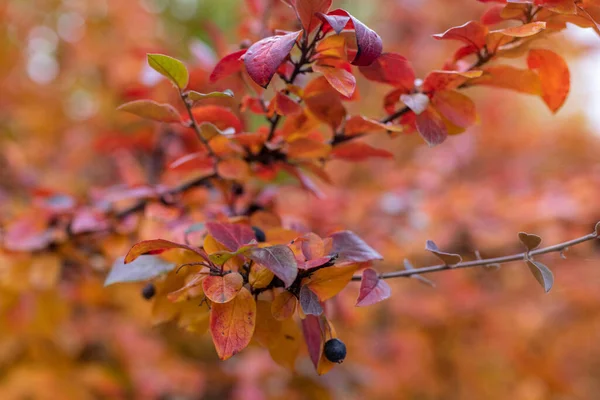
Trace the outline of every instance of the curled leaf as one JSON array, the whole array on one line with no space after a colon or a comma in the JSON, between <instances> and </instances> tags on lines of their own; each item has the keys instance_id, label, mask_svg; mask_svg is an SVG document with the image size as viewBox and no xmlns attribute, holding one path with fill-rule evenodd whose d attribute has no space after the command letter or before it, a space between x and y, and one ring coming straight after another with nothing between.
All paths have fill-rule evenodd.
<instances>
[{"instance_id":1,"label":"curled leaf","mask_svg":"<svg viewBox=\"0 0 600 400\"><path fill-rule=\"evenodd\" d=\"M363 270L360 289L356 304L359 307L375 304L388 298L391 296L391 289L387 283L384 280L380 279L376 271L370 268Z\"/></svg>"},{"instance_id":2,"label":"curled leaf","mask_svg":"<svg viewBox=\"0 0 600 400\"><path fill-rule=\"evenodd\" d=\"M550 291L553 285L554 281L553 273L543 264L537 261L527 260L527 264L531 272L535 278L545 291L547 293Z\"/></svg>"},{"instance_id":3,"label":"curled leaf","mask_svg":"<svg viewBox=\"0 0 600 400\"><path fill-rule=\"evenodd\" d=\"M519 232L518 236L522 244L526 247L528 251L530 251L538 247L540 244L542 240L540 236L534 234L530 234L523 232Z\"/></svg>"},{"instance_id":4,"label":"curled leaf","mask_svg":"<svg viewBox=\"0 0 600 400\"><path fill-rule=\"evenodd\" d=\"M244 56L244 62L247 71L251 78L259 85L263 87L267 86L281 64L288 56L294 46L295 42L301 31L297 31L283 35L267 37L255 43L249 48Z\"/></svg>"},{"instance_id":5,"label":"curled leaf","mask_svg":"<svg viewBox=\"0 0 600 400\"><path fill-rule=\"evenodd\" d=\"M448 253L440 251L436 244L432 240L427 240L425 249L431 252L435 255L447 265L451 267L459 264L462 260L461 256L457 254Z\"/></svg>"}]
</instances>

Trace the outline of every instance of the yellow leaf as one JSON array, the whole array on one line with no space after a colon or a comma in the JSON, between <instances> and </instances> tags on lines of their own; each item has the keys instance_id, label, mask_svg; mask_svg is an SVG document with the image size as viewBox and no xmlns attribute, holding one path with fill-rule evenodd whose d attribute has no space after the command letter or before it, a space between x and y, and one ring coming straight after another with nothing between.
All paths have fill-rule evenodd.
<instances>
[{"instance_id":1,"label":"yellow leaf","mask_svg":"<svg viewBox=\"0 0 600 400\"><path fill-rule=\"evenodd\" d=\"M324 301L333 297L343 289L350 281L358 268L357 264L353 264L339 267L333 266L320 269L313 273L310 277L303 280L302 284L308 286L312 292L316 294L320 301Z\"/></svg>"}]
</instances>

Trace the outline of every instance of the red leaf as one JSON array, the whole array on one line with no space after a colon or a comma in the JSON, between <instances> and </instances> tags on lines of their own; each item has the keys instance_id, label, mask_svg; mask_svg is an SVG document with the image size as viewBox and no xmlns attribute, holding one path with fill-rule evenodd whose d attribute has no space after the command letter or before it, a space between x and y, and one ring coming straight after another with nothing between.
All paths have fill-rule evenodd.
<instances>
[{"instance_id":1,"label":"red leaf","mask_svg":"<svg viewBox=\"0 0 600 400\"><path fill-rule=\"evenodd\" d=\"M359 67L360 72L368 79L372 81L390 84L397 87L404 88L408 93L414 88L415 73L410 62L404 57L395 53L382 53L371 65Z\"/></svg>"},{"instance_id":2,"label":"red leaf","mask_svg":"<svg viewBox=\"0 0 600 400\"><path fill-rule=\"evenodd\" d=\"M247 51L244 57L244 63L248 73L253 80L259 85L266 88L273 76L281 64L288 56L295 44L297 38L301 31L298 31L283 35L267 37L253 44Z\"/></svg>"},{"instance_id":3,"label":"red leaf","mask_svg":"<svg viewBox=\"0 0 600 400\"><path fill-rule=\"evenodd\" d=\"M416 116L416 126L419 133L428 144L430 147L442 143L448 135L447 129L441 117L433 107L429 106L424 112Z\"/></svg>"},{"instance_id":4,"label":"red leaf","mask_svg":"<svg viewBox=\"0 0 600 400\"><path fill-rule=\"evenodd\" d=\"M432 103L438 112L455 125L462 128L466 128L474 124L477 117L474 103L469 97L456 91L437 91L432 98Z\"/></svg>"},{"instance_id":5,"label":"red leaf","mask_svg":"<svg viewBox=\"0 0 600 400\"><path fill-rule=\"evenodd\" d=\"M354 29L357 46L357 52L351 64L359 66L367 66L374 62L382 53L382 41L378 34L369 28L346 11L341 9L331 11L327 14L319 13L319 17L333 29L338 34L344 29Z\"/></svg>"},{"instance_id":6,"label":"red leaf","mask_svg":"<svg viewBox=\"0 0 600 400\"><path fill-rule=\"evenodd\" d=\"M309 34L318 26L319 20L315 13L326 13L331 6L333 0L295 0L295 7L297 15L306 33Z\"/></svg>"},{"instance_id":7,"label":"red leaf","mask_svg":"<svg viewBox=\"0 0 600 400\"><path fill-rule=\"evenodd\" d=\"M302 329L306 344L307 344L309 355L316 369L318 365L319 360L321 351L321 347L322 335L321 326L319 317L312 315L307 315L305 319L302 320Z\"/></svg>"},{"instance_id":8,"label":"red leaf","mask_svg":"<svg viewBox=\"0 0 600 400\"><path fill-rule=\"evenodd\" d=\"M363 142L345 142L335 147L331 153L334 158L343 159L351 161L363 161L372 157L393 158L393 154L386 150L375 148Z\"/></svg>"},{"instance_id":9,"label":"red leaf","mask_svg":"<svg viewBox=\"0 0 600 400\"><path fill-rule=\"evenodd\" d=\"M552 112L558 111L564 103L569 92L570 86L570 76L568 66L562 57L555 53L549 50L539 49L531 49L528 55L527 62L530 69L537 71L540 78L542 94L542 98Z\"/></svg>"},{"instance_id":10,"label":"red leaf","mask_svg":"<svg viewBox=\"0 0 600 400\"><path fill-rule=\"evenodd\" d=\"M242 56L246 53L247 49L243 49L227 55L220 60L214 68L209 78L210 82L214 82L228 76L241 70L243 63Z\"/></svg>"},{"instance_id":11,"label":"red leaf","mask_svg":"<svg viewBox=\"0 0 600 400\"><path fill-rule=\"evenodd\" d=\"M298 274L298 269L297 262L291 249L285 245L277 245L263 248L253 248L248 253L248 257L250 258L259 264L267 268L283 281L286 288L292 285Z\"/></svg>"},{"instance_id":12,"label":"red leaf","mask_svg":"<svg viewBox=\"0 0 600 400\"><path fill-rule=\"evenodd\" d=\"M177 243L162 239L156 239L152 240L148 240L137 243L128 252L124 260L125 264L132 262L139 256L144 254L160 252L165 250L178 248L191 251L208 261L208 257L204 251L198 248L191 246Z\"/></svg>"},{"instance_id":13,"label":"red leaf","mask_svg":"<svg viewBox=\"0 0 600 400\"><path fill-rule=\"evenodd\" d=\"M302 112L302 108L297 102L293 100L288 96L278 91L275 96L271 104L273 105L274 110L277 114L286 116L296 114Z\"/></svg>"},{"instance_id":14,"label":"red leaf","mask_svg":"<svg viewBox=\"0 0 600 400\"><path fill-rule=\"evenodd\" d=\"M490 8L484 13L480 19L480 22L485 25L494 25L504 21L501 15L501 11L505 8L501 5L495 5Z\"/></svg>"},{"instance_id":15,"label":"red leaf","mask_svg":"<svg viewBox=\"0 0 600 400\"><path fill-rule=\"evenodd\" d=\"M424 81L422 90L425 92L430 92L440 90L449 90L457 88L467 81L481 76L483 71L469 71L465 72L453 71L431 71L426 77Z\"/></svg>"},{"instance_id":16,"label":"red leaf","mask_svg":"<svg viewBox=\"0 0 600 400\"><path fill-rule=\"evenodd\" d=\"M363 270L359 295L357 299L356 306L362 307L375 304L388 298L391 296L391 289L385 281L379 278L377 272L370 268Z\"/></svg>"},{"instance_id":17,"label":"red leaf","mask_svg":"<svg viewBox=\"0 0 600 400\"><path fill-rule=\"evenodd\" d=\"M469 21L463 25L451 28L440 34L434 34L433 37L439 40L447 39L452 40L458 40L466 44L474 47L480 50L486 43L486 37L488 32L488 28L480 23L475 21Z\"/></svg>"},{"instance_id":18,"label":"red leaf","mask_svg":"<svg viewBox=\"0 0 600 400\"><path fill-rule=\"evenodd\" d=\"M215 125L218 129L222 131L228 128L232 128L237 132L243 131L243 127L242 123L235 113L228 109L228 108L216 105L205 105L207 106L196 107L192 110L194 117L199 125L205 122Z\"/></svg>"},{"instance_id":19,"label":"red leaf","mask_svg":"<svg viewBox=\"0 0 600 400\"><path fill-rule=\"evenodd\" d=\"M212 237L232 251L234 251L256 239L253 231L249 225L243 224L224 223L218 222L206 222L206 229Z\"/></svg>"},{"instance_id":20,"label":"red leaf","mask_svg":"<svg viewBox=\"0 0 600 400\"><path fill-rule=\"evenodd\" d=\"M346 230L331 234L332 242L332 254L337 254L336 265L364 262L383 259L383 257L366 243L359 237L351 231Z\"/></svg>"}]
</instances>

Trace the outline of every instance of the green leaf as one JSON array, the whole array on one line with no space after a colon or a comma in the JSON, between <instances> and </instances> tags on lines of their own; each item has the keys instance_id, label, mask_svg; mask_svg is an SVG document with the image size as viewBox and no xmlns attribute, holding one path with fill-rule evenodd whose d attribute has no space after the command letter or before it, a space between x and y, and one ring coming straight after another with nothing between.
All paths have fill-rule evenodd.
<instances>
[{"instance_id":1,"label":"green leaf","mask_svg":"<svg viewBox=\"0 0 600 400\"><path fill-rule=\"evenodd\" d=\"M157 102L150 100L138 100L126 103L118 107L117 110L131 113L143 118L161 122L166 122L170 123L181 122L180 115L174 107L168 104L157 103Z\"/></svg>"},{"instance_id":2,"label":"green leaf","mask_svg":"<svg viewBox=\"0 0 600 400\"><path fill-rule=\"evenodd\" d=\"M105 281L104 286L107 286L115 283L124 282L131 282L144 281L166 273L174 269L176 264L168 262L158 257L150 255L142 255L133 261L126 264L123 257L116 260L110 272Z\"/></svg>"},{"instance_id":3,"label":"green leaf","mask_svg":"<svg viewBox=\"0 0 600 400\"><path fill-rule=\"evenodd\" d=\"M185 89L189 80L189 74L187 69L182 62L174 58L160 54L147 54L148 65L151 67L162 75L168 78L174 85L180 89Z\"/></svg>"},{"instance_id":4,"label":"green leaf","mask_svg":"<svg viewBox=\"0 0 600 400\"><path fill-rule=\"evenodd\" d=\"M231 90L226 90L222 92L218 92L202 93L191 90L186 93L188 98L193 102L202 101L200 100L215 98L226 98L228 99L233 98L234 94Z\"/></svg>"},{"instance_id":5,"label":"green leaf","mask_svg":"<svg viewBox=\"0 0 600 400\"><path fill-rule=\"evenodd\" d=\"M239 249L234 252L226 251L226 250L213 253L209 255L209 259L216 265L221 266L227 261L232 258L249 250L257 246L257 242L253 240L252 242L239 248Z\"/></svg>"},{"instance_id":6,"label":"green leaf","mask_svg":"<svg viewBox=\"0 0 600 400\"><path fill-rule=\"evenodd\" d=\"M536 279L544 289L547 294L552 287L554 282L553 274L550 269L540 262L531 260L527 260L527 264L530 270Z\"/></svg>"}]
</instances>

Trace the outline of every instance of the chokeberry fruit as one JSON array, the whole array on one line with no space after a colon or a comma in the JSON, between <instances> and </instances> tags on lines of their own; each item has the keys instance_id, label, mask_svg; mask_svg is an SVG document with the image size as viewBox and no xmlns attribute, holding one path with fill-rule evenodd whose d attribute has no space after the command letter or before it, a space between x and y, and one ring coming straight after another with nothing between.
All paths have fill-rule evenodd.
<instances>
[{"instance_id":1,"label":"chokeberry fruit","mask_svg":"<svg viewBox=\"0 0 600 400\"><path fill-rule=\"evenodd\" d=\"M337 363L342 363L345 358L347 353L345 344L341 340L334 338L329 340L325 343L324 350L324 354L327 359L332 362Z\"/></svg>"},{"instance_id":2,"label":"chokeberry fruit","mask_svg":"<svg viewBox=\"0 0 600 400\"><path fill-rule=\"evenodd\" d=\"M252 230L253 230L257 241L260 242L265 242L266 240L266 236L263 230L255 226L252 226Z\"/></svg>"},{"instance_id":3,"label":"chokeberry fruit","mask_svg":"<svg viewBox=\"0 0 600 400\"><path fill-rule=\"evenodd\" d=\"M232 186L232 193L236 196L242 196L244 193L244 187L240 184L236 182Z\"/></svg>"},{"instance_id":4,"label":"chokeberry fruit","mask_svg":"<svg viewBox=\"0 0 600 400\"><path fill-rule=\"evenodd\" d=\"M147 300L149 300L153 298L156 292L156 289L153 283L148 283L148 284L144 286L141 292L143 298Z\"/></svg>"}]
</instances>

